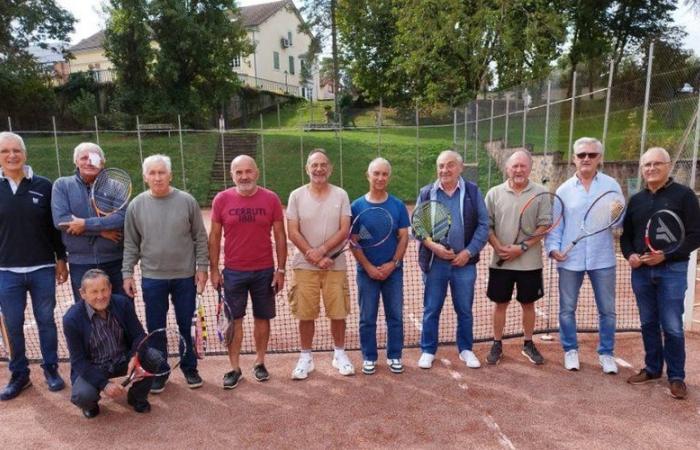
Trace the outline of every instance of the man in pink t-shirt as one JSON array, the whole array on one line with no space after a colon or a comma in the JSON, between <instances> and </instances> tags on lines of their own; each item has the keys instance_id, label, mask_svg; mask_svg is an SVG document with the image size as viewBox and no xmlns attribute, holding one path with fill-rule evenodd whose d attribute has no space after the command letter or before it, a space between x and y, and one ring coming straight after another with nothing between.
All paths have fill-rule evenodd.
<instances>
[{"instance_id":1,"label":"man in pink t-shirt","mask_svg":"<svg viewBox=\"0 0 700 450\"><path fill-rule=\"evenodd\" d=\"M269 380L269 374L264 364L264 359L270 335L270 320L276 316L275 296L284 286L287 244L282 207L278 196L273 192L257 185L259 172L254 159L246 155L240 155L231 162L231 175L236 186L216 194L213 202L209 242L211 277L212 284L216 289L224 288L226 302L233 321L233 338L227 347L232 370L224 374L223 389L234 389L243 375L238 361L243 337L242 322L246 312L247 300L250 293L254 319L254 336L256 356L253 372L257 381ZM222 231L225 238L223 281L219 268ZM273 243L271 239L271 229L274 235L274 245L278 269L273 258Z\"/></svg>"}]
</instances>

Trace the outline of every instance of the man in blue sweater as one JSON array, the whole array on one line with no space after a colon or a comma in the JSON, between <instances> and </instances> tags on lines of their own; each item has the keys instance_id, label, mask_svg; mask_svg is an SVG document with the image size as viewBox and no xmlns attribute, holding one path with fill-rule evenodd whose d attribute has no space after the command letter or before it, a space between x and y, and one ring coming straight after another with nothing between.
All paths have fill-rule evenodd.
<instances>
[{"instance_id":1,"label":"man in blue sweater","mask_svg":"<svg viewBox=\"0 0 700 450\"><path fill-rule=\"evenodd\" d=\"M148 376L134 383L127 393L121 383L110 381L111 378L127 375L132 372L135 362L135 351L145 334L136 314L132 302L125 297L112 294L111 284L106 273L99 269L90 269L84 275L81 281L80 295L82 299L70 307L63 319L64 332L70 356L72 389L71 402L80 408L86 418L93 418L99 414L98 402L101 393L110 398L117 399L127 394L127 402L139 413L150 412L150 406L147 398L153 379Z\"/></svg>"},{"instance_id":2,"label":"man in blue sweater","mask_svg":"<svg viewBox=\"0 0 700 450\"><path fill-rule=\"evenodd\" d=\"M9 400L18 396L24 388L31 386L30 371L25 353L24 325L27 293L31 295L32 307L38 330L43 362L42 366L49 390L58 391L64 388L64 382L58 373L57 332L54 317L56 281L63 283L67 278L64 247L61 241L59 232L53 226L51 219L51 182L47 179L34 174L30 166L25 165L27 157L25 144L19 135L3 131L0 135L0 305L9 337L11 378L8 384L0 393L0 400Z\"/></svg>"},{"instance_id":3,"label":"man in blue sweater","mask_svg":"<svg viewBox=\"0 0 700 450\"><path fill-rule=\"evenodd\" d=\"M75 301L80 301L79 289L82 277L90 268L99 268L107 273L115 293L125 295L121 271L123 248L122 236L125 216L125 208L105 217L99 217L90 202L90 191L92 184L104 167L105 159L104 152L96 143L84 142L75 147L73 158L76 167L75 174L57 179L53 186L51 205L54 226L62 230L62 239L68 254L71 283Z\"/></svg>"}]
</instances>

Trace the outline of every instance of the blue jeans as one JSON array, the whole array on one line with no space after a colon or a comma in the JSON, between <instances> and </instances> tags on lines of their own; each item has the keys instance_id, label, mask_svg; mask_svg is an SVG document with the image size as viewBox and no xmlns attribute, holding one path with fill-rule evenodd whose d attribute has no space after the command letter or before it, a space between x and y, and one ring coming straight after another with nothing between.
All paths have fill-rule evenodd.
<instances>
[{"instance_id":1,"label":"blue jeans","mask_svg":"<svg viewBox=\"0 0 700 450\"><path fill-rule=\"evenodd\" d=\"M684 310L684 299L687 286L687 261L668 263L653 267L643 266L632 271L632 288L637 300L640 318L645 355L645 370L652 375L660 375L663 371L664 359L667 367L667 375L669 380L685 380L685 346L682 317Z\"/></svg>"},{"instance_id":2,"label":"blue jeans","mask_svg":"<svg viewBox=\"0 0 700 450\"><path fill-rule=\"evenodd\" d=\"M587 273L592 285L599 318L599 343L597 351L599 355L613 355L616 328L615 293L616 278L614 265L613 267L593 270L575 271L559 268L559 285L560 307L559 317L560 339L565 352L578 349L577 338L576 313L578 299L580 290L585 274Z\"/></svg>"},{"instance_id":3,"label":"blue jeans","mask_svg":"<svg viewBox=\"0 0 700 450\"><path fill-rule=\"evenodd\" d=\"M357 270L357 282L359 294L360 319L359 330L361 347L364 360L376 361L378 357L377 349L376 328L380 293L382 298L387 326L387 359L400 359L402 355L403 341L403 270L397 267L387 279L382 281L371 279L364 270Z\"/></svg>"},{"instance_id":4,"label":"blue jeans","mask_svg":"<svg viewBox=\"0 0 700 450\"><path fill-rule=\"evenodd\" d=\"M147 328L149 332L166 326L169 306L168 295L174 306L176 322L180 333L186 342L186 351L180 350L182 372L187 372L197 368L197 362L192 344L191 327L191 322L196 306L196 289L194 277L175 279L154 279L143 277L142 282L142 290L145 307ZM165 354L168 353L164 342L159 350Z\"/></svg>"},{"instance_id":5,"label":"blue jeans","mask_svg":"<svg viewBox=\"0 0 700 450\"><path fill-rule=\"evenodd\" d=\"M70 279L75 302L78 302L81 298L79 291L82 278L87 271L91 269L101 269L108 275L112 288L112 293L126 296L123 286L123 281L121 269L122 267L122 259L104 263L92 264L79 264L69 263Z\"/></svg>"},{"instance_id":6,"label":"blue jeans","mask_svg":"<svg viewBox=\"0 0 700 450\"><path fill-rule=\"evenodd\" d=\"M449 283L453 304L457 317L456 339L459 351L472 350L473 342L473 321L472 308L474 293L474 286L476 278L476 268L474 264L470 264L463 267L453 267L447 262L435 259L429 272L424 275L424 310L421 337L421 348L424 353L434 354L437 352L439 320Z\"/></svg>"},{"instance_id":7,"label":"blue jeans","mask_svg":"<svg viewBox=\"0 0 700 450\"><path fill-rule=\"evenodd\" d=\"M27 292L30 293L33 311L39 333L40 348L43 360L43 367L55 366L58 362L57 351L57 331L54 319L54 311L56 303L55 292L55 267L49 267L22 274L6 271L0 271L0 307L5 318L7 330L12 350L9 368L12 373L30 373L25 351L24 324Z\"/></svg>"}]
</instances>

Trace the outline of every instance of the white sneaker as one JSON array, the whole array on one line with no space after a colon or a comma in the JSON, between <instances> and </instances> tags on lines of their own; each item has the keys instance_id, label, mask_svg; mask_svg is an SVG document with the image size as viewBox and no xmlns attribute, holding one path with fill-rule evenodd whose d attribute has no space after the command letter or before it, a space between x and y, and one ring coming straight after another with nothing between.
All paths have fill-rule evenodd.
<instances>
[{"instance_id":1,"label":"white sneaker","mask_svg":"<svg viewBox=\"0 0 700 450\"><path fill-rule=\"evenodd\" d=\"M341 375L346 376L355 375L355 369L352 363L345 352L339 354L334 356L332 363L332 366L337 369Z\"/></svg>"},{"instance_id":2,"label":"white sneaker","mask_svg":"<svg viewBox=\"0 0 700 450\"><path fill-rule=\"evenodd\" d=\"M362 369L362 373L366 375L371 375L375 373L376 371L376 361L364 360L363 362Z\"/></svg>"},{"instance_id":3,"label":"white sneaker","mask_svg":"<svg viewBox=\"0 0 700 450\"><path fill-rule=\"evenodd\" d=\"M401 359L387 359L387 364L391 372L397 374L402 373L404 370Z\"/></svg>"},{"instance_id":4,"label":"white sneaker","mask_svg":"<svg viewBox=\"0 0 700 450\"><path fill-rule=\"evenodd\" d=\"M291 378L294 380L302 380L307 378L309 373L313 371L315 367L314 368L313 358L309 357L300 356L300 357L294 370L293 370Z\"/></svg>"},{"instance_id":5,"label":"white sneaker","mask_svg":"<svg viewBox=\"0 0 700 450\"><path fill-rule=\"evenodd\" d=\"M618 368L613 356L609 355L599 355L599 361L602 368L603 373L608 374L618 374Z\"/></svg>"},{"instance_id":6,"label":"white sneaker","mask_svg":"<svg viewBox=\"0 0 700 450\"><path fill-rule=\"evenodd\" d=\"M433 362L435 358L435 355L427 353L422 353L418 362L418 366L423 369L430 369L432 366Z\"/></svg>"},{"instance_id":7,"label":"white sneaker","mask_svg":"<svg viewBox=\"0 0 700 450\"><path fill-rule=\"evenodd\" d=\"M564 360L564 367L568 370L572 371L574 370L578 371L580 367L579 361L578 350L570 350L565 353Z\"/></svg>"},{"instance_id":8,"label":"white sneaker","mask_svg":"<svg viewBox=\"0 0 700 450\"><path fill-rule=\"evenodd\" d=\"M459 354L459 358L466 363L467 367L476 369L481 367L480 362L476 356L472 351L468 350L464 350Z\"/></svg>"}]
</instances>

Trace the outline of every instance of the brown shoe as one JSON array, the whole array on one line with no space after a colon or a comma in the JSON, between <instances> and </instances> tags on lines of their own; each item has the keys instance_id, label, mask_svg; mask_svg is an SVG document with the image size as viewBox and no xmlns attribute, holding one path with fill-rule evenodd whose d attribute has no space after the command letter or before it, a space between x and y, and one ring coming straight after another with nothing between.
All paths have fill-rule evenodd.
<instances>
[{"instance_id":1,"label":"brown shoe","mask_svg":"<svg viewBox=\"0 0 700 450\"><path fill-rule=\"evenodd\" d=\"M673 398L678 399L682 399L686 398L687 394L687 388L685 383L681 380L670 380L670 393Z\"/></svg>"},{"instance_id":2,"label":"brown shoe","mask_svg":"<svg viewBox=\"0 0 700 450\"><path fill-rule=\"evenodd\" d=\"M641 369L637 374L631 376L627 379L627 383L632 384L643 384L657 379L661 377L661 375L652 375L648 373L645 369Z\"/></svg>"}]
</instances>

